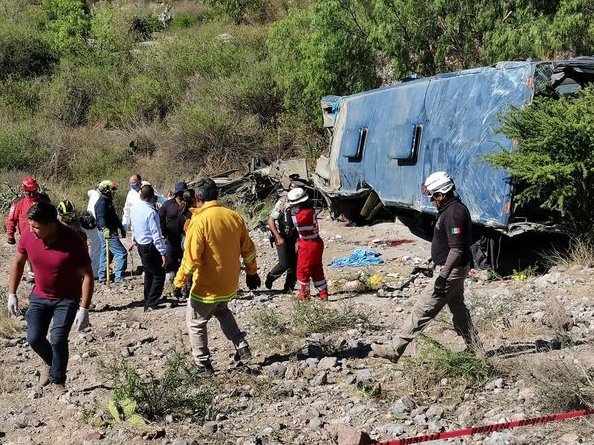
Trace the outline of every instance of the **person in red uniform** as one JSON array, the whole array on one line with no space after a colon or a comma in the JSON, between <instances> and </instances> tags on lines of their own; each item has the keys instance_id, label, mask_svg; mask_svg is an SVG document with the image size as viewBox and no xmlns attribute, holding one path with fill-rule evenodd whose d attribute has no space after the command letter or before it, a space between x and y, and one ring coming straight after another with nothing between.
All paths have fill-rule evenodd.
<instances>
[{"instance_id":1,"label":"person in red uniform","mask_svg":"<svg viewBox=\"0 0 594 445\"><path fill-rule=\"evenodd\" d=\"M313 280L314 286L318 289L320 299L324 300L328 300L328 294L327 283L324 274L322 259L324 247L324 242L320 239L317 218L311 202L308 195L303 188L299 187L288 191L287 198L292 207L292 217L294 226L297 230L298 236L297 278L300 288L296 297L300 300L308 300L310 297L310 280Z\"/></svg>"},{"instance_id":2,"label":"person in red uniform","mask_svg":"<svg viewBox=\"0 0 594 445\"><path fill-rule=\"evenodd\" d=\"M39 192L39 186L34 177L26 177L21 181L20 189L24 192L24 196L13 203L8 214L6 225L6 240L8 244L16 244L15 234L17 229L21 236L28 228L28 222L27 213L34 204L41 201L50 202L47 195Z\"/></svg>"}]
</instances>

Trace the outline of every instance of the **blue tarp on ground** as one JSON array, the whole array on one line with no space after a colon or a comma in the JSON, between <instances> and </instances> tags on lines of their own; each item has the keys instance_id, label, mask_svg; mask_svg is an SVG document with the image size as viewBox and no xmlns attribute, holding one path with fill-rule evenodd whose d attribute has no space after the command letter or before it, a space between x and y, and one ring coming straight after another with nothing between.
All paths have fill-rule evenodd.
<instances>
[{"instance_id":1,"label":"blue tarp on ground","mask_svg":"<svg viewBox=\"0 0 594 445\"><path fill-rule=\"evenodd\" d=\"M346 257L338 258L333 260L329 263L329 267L337 268L344 267L357 267L369 265L375 265L382 264L385 262L379 257L380 253L374 251L369 249L355 249L350 256Z\"/></svg>"}]
</instances>

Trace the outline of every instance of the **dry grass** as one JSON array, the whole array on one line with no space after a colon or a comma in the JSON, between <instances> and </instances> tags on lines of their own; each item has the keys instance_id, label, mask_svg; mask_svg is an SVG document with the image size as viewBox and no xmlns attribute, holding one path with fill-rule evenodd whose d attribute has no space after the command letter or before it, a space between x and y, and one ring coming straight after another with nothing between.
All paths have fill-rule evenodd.
<instances>
[{"instance_id":1,"label":"dry grass","mask_svg":"<svg viewBox=\"0 0 594 445\"><path fill-rule=\"evenodd\" d=\"M537 337L543 337L541 336L551 335L549 331L541 325L537 325L533 323L520 323L516 322L511 324L505 331L505 337L509 340L513 342L518 341L518 342L531 340Z\"/></svg>"},{"instance_id":2,"label":"dry grass","mask_svg":"<svg viewBox=\"0 0 594 445\"><path fill-rule=\"evenodd\" d=\"M569 250L565 252L563 251L555 250L548 254L546 258L548 263L559 268L567 270L577 266L582 267L594 267L594 242L580 238L575 238L571 240Z\"/></svg>"},{"instance_id":3,"label":"dry grass","mask_svg":"<svg viewBox=\"0 0 594 445\"><path fill-rule=\"evenodd\" d=\"M575 409L590 408L594 407L594 369L589 369L571 355L562 357L552 357L549 353L548 356L533 362L528 366L524 363L520 364L518 371L520 376L535 387L539 402L550 411L565 411Z\"/></svg>"}]
</instances>

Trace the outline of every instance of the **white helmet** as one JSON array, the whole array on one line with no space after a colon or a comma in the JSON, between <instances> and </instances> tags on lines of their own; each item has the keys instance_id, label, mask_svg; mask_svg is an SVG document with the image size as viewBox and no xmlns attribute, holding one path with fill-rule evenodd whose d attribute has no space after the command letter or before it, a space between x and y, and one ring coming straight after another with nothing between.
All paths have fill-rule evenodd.
<instances>
[{"instance_id":1,"label":"white helmet","mask_svg":"<svg viewBox=\"0 0 594 445\"><path fill-rule=\"evenodd\" d=\"M446 172L440 171L439 172L435 172L428 176L422 188L424 193L430 196L436 193L441 193L445 194L454 189L455 185L453 180Z\"/></svg>"},{"instance_id":2,"label":"white helmet","mask_svg":"<svg viewBox=\"0 0 594 445\"><path fill-rule=\"evenodd\" d=\"M304 202L308 200L309 198L308 194L307 194L303 188L298 187L290 190L287 194L287 198L290 204L292 205Z\"/></svg>"}]
</instances>

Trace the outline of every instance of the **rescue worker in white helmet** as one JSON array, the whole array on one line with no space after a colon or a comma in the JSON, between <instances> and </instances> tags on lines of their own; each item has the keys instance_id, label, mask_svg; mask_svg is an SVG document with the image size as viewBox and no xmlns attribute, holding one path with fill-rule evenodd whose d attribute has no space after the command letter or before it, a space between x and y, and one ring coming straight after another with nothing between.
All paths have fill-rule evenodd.
<instances>
[{"instance_id":1,"label":"rescue worker in white helmet","mask_svg":"<svg viewBox=\"0 0 594 445\"><path fill-rule=\"evenodd\" d=\"M446 172L440 171L428 176L422 187L423 194L428 197L438 212L431 245L432 260L436 264L438 273L433 289L427 292L417 301L399 334L384 344L371 344L372 349L376 355L397 362L409 344L447 304L452 314L454 327L458 335L462 336L469 352L482 352L482 347L471 319L469 311L464 302L464 282L469 270L471 257L470 248L472 242L471 225L471 218L468 210L455 193L455 182Z\"/></svg>"}]
</instances>

